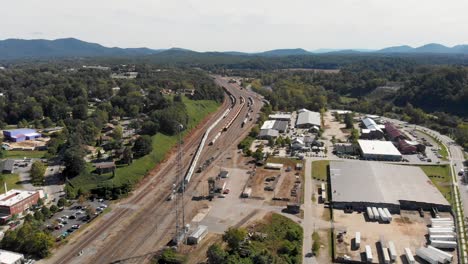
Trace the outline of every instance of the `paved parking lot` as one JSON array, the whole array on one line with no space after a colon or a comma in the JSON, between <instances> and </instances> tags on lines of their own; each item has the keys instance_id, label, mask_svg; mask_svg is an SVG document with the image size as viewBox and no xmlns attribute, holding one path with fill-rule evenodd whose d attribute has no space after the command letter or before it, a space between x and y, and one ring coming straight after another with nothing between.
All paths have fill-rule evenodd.
<instances>
[{"instance_id":1,"label":"paved parking lot","mask_svg":"<svg viewBox=\"0 0 468 264\"><path fill-rule=\"evenodd\" d=\"M82 205L75 203L61 211L56 213L52 218L46 221L46 226L52 231L52 235L58 239L66 237L78 229L83 225L89 222L90 219L92 219L101 213L104 209L108 207L108 202L95 200L94 202L88 201ZM89 217L87 215L87 209L95 213Z\"/></svg>"}]
</instances>

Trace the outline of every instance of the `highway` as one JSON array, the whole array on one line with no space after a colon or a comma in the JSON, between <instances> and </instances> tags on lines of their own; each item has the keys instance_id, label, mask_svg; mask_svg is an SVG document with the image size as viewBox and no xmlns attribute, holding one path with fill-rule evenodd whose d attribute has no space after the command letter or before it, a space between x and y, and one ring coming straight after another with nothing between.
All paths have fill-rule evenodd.
<instances>
[{"instance_id":1,"label":"highway","mask_svg":"<svg viewBox=\"0 0 468 264\"><path fill-rule=\"evenodd\" d=\"M176 177L175 159L176 151L166 161L157 166L132 194L127 198L113 205L111 212L96 220L87 229L71 238L69 243L58 249L51 258L40 262L44 263L141 263L148 262L153 254L166 245L174 235L175 227L174 201L167 201ZM255 120L242 127L242 122L249 109L240 104L238 99L234 109L240 110L239 116L234 121L229 129L223 133L212 146L204 146L199 159L199 164L209 159L214 159L214 163L220 157L223 151L238 144L243 137L249 132ZM226 95L223 105L191 134L184 138L183 153L183 171L187 171L205 131L231 107L231 100ZM261 107L261 100L254 94L239 87L235 84L228 83L227 79L216 76L215 81L218 85L222 85L237 98L244 97L244 98L253 97L254 101L252 116L257 116ZM191 196L185 195L184 200L187 220L196 215L198 203L191 201ZM191 194L205 176L203 172L198 174L194 174L191 181L187 186L186 194ZM226 118L220 121L208 135L208 142L225 126L225 122L237 112L232 110ZM81 250L83 255L78 256Z\"/></svg>"}]
</instances>

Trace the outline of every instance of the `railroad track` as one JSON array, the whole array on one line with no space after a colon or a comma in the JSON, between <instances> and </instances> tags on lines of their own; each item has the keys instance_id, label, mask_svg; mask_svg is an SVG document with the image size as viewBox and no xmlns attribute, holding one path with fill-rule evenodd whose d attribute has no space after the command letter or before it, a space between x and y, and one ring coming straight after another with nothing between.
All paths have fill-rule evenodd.
<instances>
[{"instance_id":1,"label":"railroad track","mask_svg":"<svg viewBox=\"0 0 468 264\"><path fill-rule=\"evenodd\" d=\"M173 202L166 202L166 198L169 196L174 179L171 174L175 166L171 166L175 160L174 155L163 164L159 168L149 179L145 181L123 205L138 205L137 210L126 207L120 207L113 210L109 218L95 223L100 225L94 226L90 231L83 234L83 238L79 238L78 242L70 245L69 253L54 263L69 263L84 248L98 240L99 236L114 227L114 232L117 227L122 230L107 237L103 242L105 246L98 248L94 258L87 263L108 263L112 261L123 262L127 259L140 263L148 260L152 256L147 252L153 252L170 240L175 219L172 209ZM232 126L215 145L206 149L200 157L201 159L215 156L218 160L220 151L234 146L248 131L248 126L241 130L240 120L232 123ZM197 130L184 147L184 153L190 153L196 149L205 130L210 125L207 121L201 128ZM233 101L230 95L231 100L225 100L221 109L209 119L215 120L226 111L229 106L228 101ZM194 190L198 184L189 184L187 193ZM190 162L190 156L183 155L185 161ZM84 263L87 259L76 259L77 262ZM244 114L249 108L244 108L239 112ZM189 201L183 201L187 204L195 205ZM214 128L220 128L225 124L219 125ZM240 94L235 91L236 97ZM188 165L183 168L185 172Z\"/></svg>"}]
</instances>

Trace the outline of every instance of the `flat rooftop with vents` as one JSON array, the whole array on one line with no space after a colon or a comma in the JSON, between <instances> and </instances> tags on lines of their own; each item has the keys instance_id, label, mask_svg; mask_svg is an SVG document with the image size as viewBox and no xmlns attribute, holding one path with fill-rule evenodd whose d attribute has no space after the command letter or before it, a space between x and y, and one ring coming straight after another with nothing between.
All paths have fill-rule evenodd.
<instances>
[{"instance_id":1,"label":"flat rooftop with vents","mask_svg":"<svg viewBox=\"0 0 468 264\"><path fill-rule=\"evenodd\" d=\"M402 209L407 210L417 210L421 208L428 210L434 207L442 211L450 211L450 204L434 185L421 168L413 166L388 164L380 162L366 161L330 161L329 171L331 187L331 199L334 207L340 209L351 209L359 211L363 210L368 206L386 207L394 213L398 212Z\"/></svg>"}]
</instances>

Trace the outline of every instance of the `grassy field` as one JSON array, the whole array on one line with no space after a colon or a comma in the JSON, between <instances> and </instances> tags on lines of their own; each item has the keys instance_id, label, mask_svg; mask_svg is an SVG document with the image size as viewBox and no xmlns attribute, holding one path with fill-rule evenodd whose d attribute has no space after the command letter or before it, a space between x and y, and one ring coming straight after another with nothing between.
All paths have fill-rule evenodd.
<instances>
[{"instance_id":1,"label":"grassy field","mask_svg":"<svg viewBox=\"0 0 468 264\"><path fill-rule=\"evenodd\" d=\"M6 155L5 158L25 158L23 157L30 158L43 158L46 151L40 151L34 150L36 151L5 151Z\"/></svg>"},{"instance_id":2,"label":"grassy field","mask_svg":"<svg viewBox=\"0 0 468 264\"><path fill-rule=\"evenodd\" d=\"M166 154L177 144L177 136L170 136L159 133L152 137L153 152L139 159L135 160L131 165L118 167L115 172L115 178L110 174L97 175L89 172L93 169L88 169L88 173L79 176L71 180L71 182L75 188L80 187L84 190L87 191L94 188L100 184L109 184L117 186L127 182L132 183L136 183L150 170L165 158ZM184 98L184 103L186 104L189 116L189 120L188 129L183 132L184 136L199 123L209 114L215 111L219 106L219 104L213 101L203 100L195 101Z\"/></svg>"},{"instance_id":3,"label":"grassy field","mask_svg":"<svg viewBox=\"0 0 468 264\"><path fill-rule=\"evenodd\" d=\"M431 180L432 182L449 202L452 203L451 192L451 182L452 180L450 171L450 167L447 165L421 165L423 166L419 166Z\"/></svg>"},{"instance_id":4,"label":"grassy field","mask_svg":"<svg viewBox=\"0 0 468 264\"><path fill-rule=\"evenodd\" d=\"M278 214L272 214L271 216L267 216L264 221L262 221L256 229L260 232L265 233L267 236L265 240L261 242L255 241L252 244L257 251L266 250L275 255L276 255L278 251L285 247L293 248L288 255L282 253L279 257L286 263L301 263L302 259L302 245L303 231L299 224L296 223L288 218ZM284 262L276 262L280 264Z\"/></svg>"},{"instance_id":5,"label":"grassy field","mask_svg":"<svg viewBox=\"0 0 468 264\"><path fill-rule=\"evenodd\" d=\"M326 181L327 179L327 166L329 165L329 161L327 160L321 160L319 161L313 161L312 164L312 178L319 180Z\"/></svg>"},{"instance_id":6,"label":"grassy field","mask_svg":"<svg viewBox=\"0 0 468 264\"><path fill-rule=\"evenodd\" d=\"M0 188L4 193L4 184L6 181L7 187L9 190L14 189L22 189L22 188L21 184L18 184L19 180L19 175L17 174L2 174L0 177Z\"/></svg>"}]
</instances>

